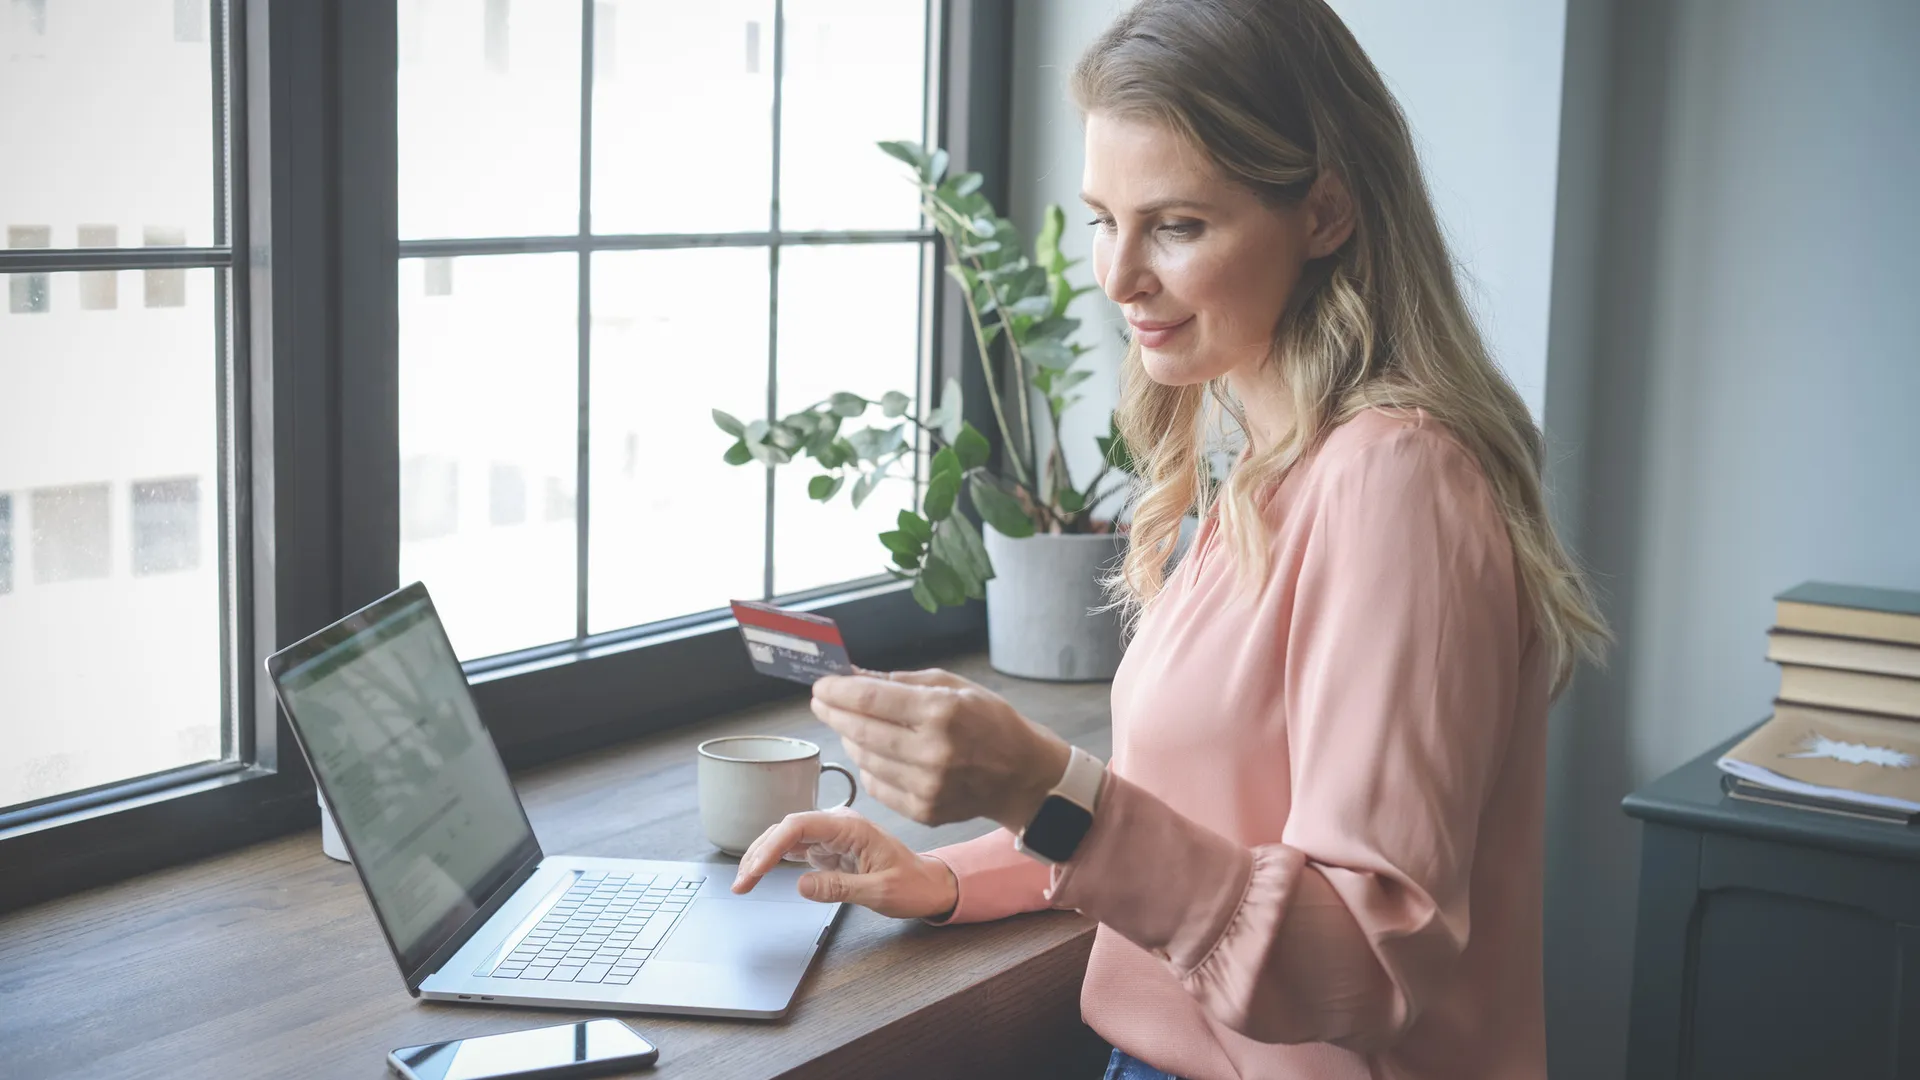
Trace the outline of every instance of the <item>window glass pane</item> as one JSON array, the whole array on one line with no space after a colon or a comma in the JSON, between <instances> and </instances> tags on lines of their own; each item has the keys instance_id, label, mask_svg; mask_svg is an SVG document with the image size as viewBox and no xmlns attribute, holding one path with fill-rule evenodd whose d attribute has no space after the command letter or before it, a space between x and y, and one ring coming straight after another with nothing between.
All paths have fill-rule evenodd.
<instances>
[{"instance_id":1,"label":"window glass pane","mask_svg":"<svg viewBox=\"0 0 1920 1080\"><path fill-rule=\"evenodd\" d=\"M9 314L41 314L50 311L50 275L43 273L9 275ZM46 226L31 226L9 225L7 229L7 247L18 249L43 249L50 246L51 228Z\"/></svg>"},{"instance_id":2,"label":"window glass pane","mask_svg":"<svg viewBox=\"0 0 1920 1080\"><path fill-rule=\"evenodd\" d=\"M459 257L437 282L422 258L400 261L400 330L401 580L425 582L434 598L458 655L470 659L569 638L575 633L576 563L575 494L577 431L577 257L571 254Z\"/></svg>"},{"instance_id":3,"label":"window glass pane","mask_svg":"<svg viewBox=\"0 0 1920 1080\"><path fill-rule=\"evenodd\" d=\"M84 310L87 273L49 273L49 313L31 316L0 314L0 512L0 683L7 697L0 718L0 807L221 757L223 722L217 444L219 423L214 269L186 270L185 307ZM48 18L56 26L64 9L56 4Z\"/></svg>"},{"instance_id":4,"label":"window glass pane","mask_svg":"<svg viewBox=\"0 0 1920 1080\"><path fill-rule=\"evenodd\" d=\"M0 494L0 594L10 593L12 589L13 548L12 543L12 500L9 494Z\"/></svg>"},{"instance_id":5,"label":"window glass pane","mask_svg":"<svg viewBox=\"0 0 1920 1080\"><path fill-rule=\"evenodd\" d=\"M196 569L200 561L201 509L199 480L192 477L165 480L137 481L132 485L133 572L138 576L180 572Z\"/></svg>"},{"instance_id":6,"label":"window glass pane","mask_svg":"<svg viewBox=\"0 0 1920 1080\"><path fill-rule=\"evenodd\" d=\"M399 167L399 230L401 239L566 234L578 231L581 6L556 0L399 0L398 141Z\"/></svg>"},{"instance_id":7,"label":"window glass pane","mask_svg":"<svg viewBox=\"0 0 1920 1080\"><path fill-rule=\"evenodd\" d=\"M890 389L915 395L918 368L921 244L849 244L782 247L779 286L778 412L790 413L844 389L876 401ZM850 504L851 482L827 505L810 500L806 491L810 468L781 467L776 478L774 580L776 595L882 574L890 560L875 536L896 526L897 512L912 505L912 454L894 466L894 473L907 478L882 482L857 512ZM865 417L847 422L842 431L892 424L871 406ZM860 297L858 325L848 322L848 296Z\"/></svg>"},{"instance_id":8,"label":"window glass pane","mask_svg":"<svg viewBox=\"0 0 1920 1080\"><path fill-rule=\"evenodd\" d=\"M772 1L768 0L624 0L596 5L597 17L614 14L611 33L597 33L594 96L593 229L600 234L755 231L771 227Z\"/></svg>"},{"instance_id":9,"label":"window glass pane","mask_svg":"<svg viewBox=\"0 0 1920 1080\"><path fill-rule=\"evenodd\" d=\"M86 310L110 310L118 307L118 271L96 271L80 273L80 306ZM78 244L84 248L118 248L118 227L113 225L80 225L78 229Z\"/></svg>"},{"instance_id":10,"label":"window glass pane","mask_svg":"<svg viewBox=\"0 0 1920 1080\"><path fill-rule=\"evenodd\" d=\"M761 597L764 584L765 469L757 465L731 466L720 460L728 442L710 417L716 407L747 421L765 416L768 345L768 251L760 247L600 253L595 256L593 279L591 519L590 523L589 630L600 632L724 606L729 599Z\"/></svg>"},{"instance_id":11,"label":"window glass pane","mask_svg":"<svg viewBox=\"0 0 1920 1080\"><path fill-rule=\"evenodd\" d=\"M109 484L100 483L36 489L31 493L32 547L36 584L107 578L110 568Z\"/></svg>"},{"instance_id":12,"label":"window glass pane","mask_svg":"<svg viewBox=\"0 0 1920 1080\"><path fill-rule=\"evenodd\" d=\"M131 234L149 222L173 226L195 247L213 244L214 175L213 78L207 33L186 41L177 34L182 3L126 3L122 0L9 0L0 11L0 103L0 140L6 163L0 170L0 225L35 224L51 226L50 247L77 247L79 224L115 223ZM207 24L207 0L193 5L198 27Z\"/></svg>"},{"instance_id":13,"label":"window glass pane","mask_svg":"<svg viewBox=\"0 0 1920 1080\"><path fill-rule=\"evenodd\" d=\"M786 39L781 124L781 215L784 230L912 229L920 225L917 191L907 182L907 168L875 147L880 140L922 141L924 123L925 51L925 5L917 0L787 0L784 14Z\"/></svg>"}]
</instances>

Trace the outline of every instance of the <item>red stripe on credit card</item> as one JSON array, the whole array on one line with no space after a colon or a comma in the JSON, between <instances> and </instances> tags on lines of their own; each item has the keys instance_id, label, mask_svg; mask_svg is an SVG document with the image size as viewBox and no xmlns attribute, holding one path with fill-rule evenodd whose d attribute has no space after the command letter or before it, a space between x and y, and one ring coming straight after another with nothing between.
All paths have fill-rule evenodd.
<instances>
[{"instance_id":1,"label":"red stripe on credit card","mask_svg":"<svg viewBox=\"0 0 1920 1080\"><path fill-rule=\"evenodd\" d=\"M813 641L830 643L844 647L844 642L835 622L823 616L790 612L765 604L736 600L731 602L732 613L740 624L792 635Z\"/></svg>"}]
</instances>

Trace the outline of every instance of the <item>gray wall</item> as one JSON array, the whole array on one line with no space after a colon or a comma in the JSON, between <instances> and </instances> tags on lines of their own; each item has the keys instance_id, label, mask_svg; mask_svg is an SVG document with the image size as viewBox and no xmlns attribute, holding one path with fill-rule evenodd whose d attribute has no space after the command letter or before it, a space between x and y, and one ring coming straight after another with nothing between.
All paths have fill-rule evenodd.
<instances>
[{"instance_id":1,"label":"gray wall","mask_svg":"<svg viewBox=\"0 0 1920 1080\"><path fill-rule=\"evenodd\" d=\"M1551 448L1550 487L1563 536L1591 568L1621 642L1609 671L1584 674L1554 712L1549 815L1547 962L1552 1073L1559 1080L1622 1076L1638 832L1617 808L1622 795L1764 716L1778 676L1762 658L1773 593L1809 578L1920 588L1920 83L1920 7L1909 0L1545 0L1565 17L1533 16L1498 33L1438 35L1416 0L1336 0L1412 115L1442 211L1503 361L1541 415ZM1117 0L1020 0L1016 29L1011 215L1028 226L1046 201L1074 207L1081 161L1080 127L1061 89L1072 61L1123 4ZM1502 0L1446 5L1467 27L1512 23L1517 9ZM1112 399L1111 383L1096 379L1067 442L1086 441ZM1077 313L1107 327L1100 359L1113 369L1117 322L1094 296ZM1481 114L1500 96L1546 96L1552 107L1515 100L1492 121ZM1513 183L1511 217L1485 195ZM1449 89L1444 53L1473 77ZM1068 251L1085 254L1087 231L1068 228ZM1546 183L1552 212L1544 221L1534 203ZM1526 350L1545 355L1531 386Z\"/></svg>"},{"instance_id":2,"label":"gray wall","mask_svg":"<svg viewBox=\"0 0 1920 1080\"><path fill-rule=\"evenodd\" d=\"M1569 27L1596 31L1609 45L1604 104L1569 105L1567 156L1592 150L1571 137L1604 111L1604 160L1563 186L1563 209L1578 209L1598 178L1598 220L1562 221L1566 261L1556 260L1554 343L1549 369L1549 428L1561 407L1584 428L1578 501L1579 546L1596 573L1620 642L1611 672L1585 677L1559 715L1548 960L1555 1077L1619 1077L1638 833L1617 810L1620 796L1766 715L1778 674L1762 659L1773 593L1807 578L1920 588L1920 208L1920 7L1907 0L1628 1L1570 6ZM1592 38L1569 38L1569 86L1596 50Z\"/></svg>"}]
</instances>

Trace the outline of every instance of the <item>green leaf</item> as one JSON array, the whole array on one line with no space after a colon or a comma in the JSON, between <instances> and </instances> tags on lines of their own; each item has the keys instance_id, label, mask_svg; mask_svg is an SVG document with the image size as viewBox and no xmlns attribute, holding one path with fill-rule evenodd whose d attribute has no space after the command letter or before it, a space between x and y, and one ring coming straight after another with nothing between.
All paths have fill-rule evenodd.
<instances>
[{"instance_id":1,"label":"green leaf","mask_svg":"<svg viewBox=\"0 0 1920 1080\"><path fill-rule=\"evenodd\" d=\"M1080 319L1063 317L1048 317L1034 324L1029 330L1029 338L1048 338L1057 339L1064 342L1082 325Z\"/></svg>"},{"instance_id":2,"label":"green leaf","mask_svg":"<svg viewBox=\"0 0 1920 1080\"><path fill-rule=\"evenodd\" d=\"M1110 418L1110 432L1108 436L1096 437L1096 443L1105 461L1118 470L1132 474L1136 472L1135 460L1124 438L1117 429L1117 418Z\"/></svg>"},{"instance_id":3,"label":"green leaf","mask_svg":"<svg viewBox=\"0 0 1920 1080\"><path fill-rule=\"evenodd\" d=\"M957 377L951 377L946 381L943 391L940 406L941 419L938 426L943 439L949 443L955 442L962 429L963 423L963 399L961 385Z\"/></svg>"},{"instance_id":4,"label":"green leaf","mask_svg":"<svg viewBox=\"0 0 1920 1080\"><path fill-rule=\"evenodd\" d=\"M940 605L923 578L916 578L911 590L912 595L916 602L925 610L930 613L936 613Z\"/></svg>"},{"instance_id":5,"label":"green leaf","mask_svg":"<svg viewBox=\"0 0 1920 1080\"><path fill-rule=\"evenodd\" d=\"M890 418L896 418L904 415L911 404L911 397L899 391L888 391L881 400L883 415Z\"/></svg>"},{"instance_id":6,"label":"green leaf","mask_svg":"<svg viewBox=\"0 0 1920 1080\"><path fill-rule=\"evenodd\" d=\"M963 424L962 429L951 445L962 471L970 471L984 466L989 458L991 450L986 438L970 424Z\"/></svg>"},{"instance_id":7,"label":"green leaf","mask_svg":"<svg viewBox=\"0 0 1920 1080\"><path fill-rule=\"evenodd\" d=\"M745 464L753 459L750 447L743 441L737 441L728 448L723 457L725 463L736 466Z\"/></svg>"},{"instance_id":8,"label":"green leaf","mask_svg":"<svg viewBox=\"0 0 1920 1080\"><path fill-rule=\"evenodd\" d=\"M958 473L949 472L935 474L927 485L923 498L922 511L929 522L938 522L947 518L952 512L959 490L960 478Z\"/></svg>"},{"instance_id":9,"label":"green leaf","mask_svg":"<svg viewBox=\"0 0 1920 1080\"><path fill-rule=\"evenodd\" d=\"M849 445L859 460L877 461L905 447L904 424L884 429L870 427L854 432L849 439Z\"/></svg>"},{"instance_id":10,"label":"green leaf","mask_svg":"<svg viewBox=\"0 0 1920 1080\"><path fill-rule=\"evenodd\" d=\"M904 141L882 141L877 144L881 150L918 170L923 167L926 157L924 150L916 144Z\"/></svg>"},{"instance_id":11,"label":"green leaf","mask_svg":"<svg viewBox=\"0 0 1920 1080\"><path fill-rule=\"evenodd\" d=\"M712 417L717 426L726 433L738 438L745 434L745 425L735 417L718 409L712 409Z\"/></svg>"},{"instance_id":12,"label":"green leaf","mask_svg":"<svg viewBox=\"0 0 1920 1080\"><path fill-rule=\"evenodd\" d=\"M968 224L969 230L981 237L990 239L995 238L998 230L995 219L987 215L980 215L973 218Z\"/></svg>"},{"instance_id":13,"label":"green leaf","mask_svg":"<svg viewBox=\"0 0 1920 1080\"><path fill-rule=\"evenodd\" d=\"M1022 350L1024 355L1042 368L1063 369L1072 363L1075 358L1069 349L1058 340L1044 339L1028 340Z\"/></svg>"},{"instance_id":14,"label":"green leaf","mask_svg":"<svg viewBox=\"0 0 1920 1080\"><path fill-rule=\"evenodd\" d=\"M959 173L951 179L952 191L956 197L961 198L971 195L979 190L983 182L982 174L974 172Z\"/></svg>"},{"instance_id":15,"label":"green leaf","mask_svg":"<svg viewBox=\"0 0 1920 1080\"><path fill-rule=\"evenodd\" d=\"M891 555L896 566L906 570L916 570L920 568L920 554L916 551L911 553L892 550Z\"/></svg>"},{"instance_id":16,"label":"green leaf","mask_svg":"<svg viewBox=\"0 0 1920 1080\"><path fill-rule=\"evenodd\" d=\"M1093 376L1093 372L1086 370L1059 370L1054 373L1053 384L1053 392L1060 394L1064 394L1077 387Z\"/></svg>"},{"instance_id":17,"label":"green leaf","mask_svg":"<svg viewBox=\"0 0 1920 1080\"><path fill-rule=\"evenodd\" d=\"M931 463L931 475L936 478L945 475L951 475L957 481L965 470L962 466L960 457L952 446L943 447L934 454Z\"/></svg>"},{"instance_id":18,"label":"green leaf","mask_svg":"<svg viewBox=\"0 0 1920 1080\"><path fill-rule=\"evenodd\" d=\"M970 522L962 515L955 515L946 522L932 540L930 553L952 566L962 580L968 598L983 599L985 582L991 575L990 568L985 559L983 546L977 553L967 536L977 537Z\"/></svg>"},{"instance_id":19,"label":"green leaf","mask_svg":"<svg viewBox=\"0 0 1920 1080\"><path fill-rule=\"evenodd\" d=\"M771 444L788 453L798 450L806 441L808 434L797 430L784 422L777 422L770 426L769 440Z\"/></svg>"},{"instance_id":20,"label":"green leaf","mask_svg":"<svg viewBox=\"0 0 1920 1080\"><path fill-rule=\"evenodd\" d=\"M749 442L745 444L754 459L768 465L780 465L791 461L791 455L777 446L767 443L759 443Z\"/></svg>"},{"instance_id":21,"label":"green leaf","mask_svg":"<svg viewBox=\"0 0 1920 1080\"><path fill-rule=\"evenodd\" d=\"M761 443L765 441L771 429L769 424L766 420L756 419L747 425L743 438L750 444Z\"/></svg>"},{"instance_id":22,"label":"green leaf","mask_svg":"<svg viewBox=\"0 0 1920 1080\"><path fill-rule=\"evenodd\" d=\"M874 472L863 473L855 482L851 494L852 504L856 510L861 506L871 493L881 474Z\"/></svg>"},{"instance_id":23,"label":"green leaf","mask_svg":"<svg viewBox=\"0 0 1920 1080\"><path fill-rule=\"evenodd\" d=\"M1005 308L1009 314L1024 316L1031 318L1044 318L1052 314L1053 300L1047 295L1025 296Z\"/></svg>"},{"instance_id":24,"label":"green leaf","mask_svg":"<svg viewBox=\"0 0 1920 1080\"><path fill-rule=\"evenodd\" d=\"M892 552L914 556L918 555L923 545L920 541L903 530L892 530L879 534L879 539L885 547Z\"/></svg>"},{"instance_id":25,"label":"green leaf","mask_svg":"<svg viewBox=\"0 0 1920 1080\"><path fill-rule=\"evenodd\" d=\"M937 601L943 605L959 605L966 601L966 585L954 568L940 558L931 556L924 561L921 578Z\"/></svg>"},{"instance_id":26,"label":"green leaf","mask_svg":"<svg viewBox=\"0 0 1920 1080\"><path fill-rule=\"evenodd\" d=\"M947 526L947 530L952 531L960 546L965 549L967 562L980 570L979 578L983 583L994 578L996 574L984 545L983 539L974 524L963 515L956 515Z\"/></svg>"},{"instance_id":27,"label":"green leaf","mask_svg":"<svg viewBox=\"0 0 1920 1080\"><path fill-rule=\"evenodd\" d=\"M852 463L858 459L858 453L854 446L845 437L835 437L830 445L829 455L821 457L821 462L825 467L835 468Z\"/></svg>"},{"instance_id":28,"label":"green leaf","mask_svg":"<svg viewBox=\"0 0 1920 1080\"><path fill-rule=\"evenodd\" d=\"M1016 500L991 482L976 474L970 486L973 503L986 521L1005 536L1016 539L1032 536L1036 527Z\"/></svg>"},{"instance_id":29,"label":"green leaf","mask_svg":"<svg viewBox=\"0 0 1920 1080\"><path fill-rule=\"evenodd\" d=\"M1066 487L1056 494L1055 501L1060 510L1069 514L1077 513L1085 508L1085 495Z\"/></svg>"},{"instance_id":30,"label":"green leaf","mask_svg":"<svg viewBox=\"0 0 1920 1080\"><path fill-rule=\"evenodd\" d=\"M1050 204L1046 209L1042 225L1035 239L1035 262L1053 272L1057 273L1065 269L1065 259L1059 248L1059 241L1064 229L1064 213L1058 205Z\"/></svg>"},{"instance_id":31,"label":"green leaf","mask_svg":"<svg viewBox=\"0 0 1920 1080\"><path fill-rule=\"evenodd\" d=\"M837 415L848 418L858 417L864 412L869 402L859 395L846 392L841 392L833 394L830 400L832 411Z\"/></svg>"},{"instance_id":32,"label":"green leaf","mask_svg":"<svg viewBox=\"0 0 1920 1080\"><path fill-rule=\"evenodd\" d=\"M924 178L927 183L937 183L944 177L949 161L948 152L942 148L937 148L931 154L924 172Z\"/></svg>"},{"instance_id":33,"label":"green leaf","mask_svg":"<svg viewBox=\"0 0 1920 1080\"><path fill-rule=\"evenodd\" d=\"M911 510L905 509L899 511L897 520L900 530L913 538L923 545L927 543L933 538L933 529L929 522Z\"/></svg>"},{"instance_id":34,"label":"green leaf","mask_svg":"<svg viewBox=\"0 0 1920 1080\"><path fill-rule=\"evenodd\" d=\"M844 481L844 476L821 474L810 479L808 490L810 499L824 502L830 500L840 489Z\"/></svg>"}]
</instances>

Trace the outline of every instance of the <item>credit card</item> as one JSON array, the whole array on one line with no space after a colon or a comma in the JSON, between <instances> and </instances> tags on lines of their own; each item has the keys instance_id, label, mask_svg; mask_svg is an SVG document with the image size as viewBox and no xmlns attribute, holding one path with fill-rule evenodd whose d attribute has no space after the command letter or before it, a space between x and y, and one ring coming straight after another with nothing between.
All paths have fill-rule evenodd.
<instances>
[{"instance_id":1,"label":"credit card","mask_svg":"<svg viewBox=\"0 0 1920 1080\"><path fill-rule=\"evenodd\" d=\"M854 669L836 624L832 619L815 614L789 611L763 603L734 600L731 604L733 614L739 624L752 665L761 673L809 685L825 675L854 675Z\"/></svg>"}]
</instances>

